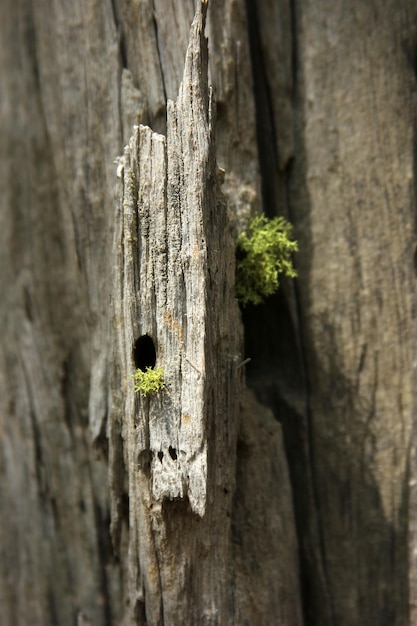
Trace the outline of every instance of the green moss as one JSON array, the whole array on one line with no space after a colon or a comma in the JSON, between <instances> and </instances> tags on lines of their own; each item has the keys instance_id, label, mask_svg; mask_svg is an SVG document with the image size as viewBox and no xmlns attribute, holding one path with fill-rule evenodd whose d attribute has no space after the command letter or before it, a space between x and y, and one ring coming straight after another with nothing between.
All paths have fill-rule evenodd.
<instances>
[{"instance_id":1,"label":"green moss","mask_svg":"<svg viewBox=\"0 0 417 626\"><path fill-rule=\"evenodd\" d=\"M262 215L257 215L250 222L247 230L239 236L237 245L236 276L236 294L244 307L249 303L260 304L267 297L275 293L279 286L279 274L295 278L297 274L292 264L291 255L299 249L296 241L292 239L292 225L282 217L269 219Z\"/></svg>"},{"instance_id":2,"label":"green moss","mask_svg":"<svg viewBox=\"0 0 417 626\"><path fill-rule=\"evenodd\" d=\"M145 371L138 369L131 376L135 382L135 392L138 392L145 397L150 394L155 394L164 389L165 385L163 378L163 370L161 367L153 369L154 368L147 367Z\"/></svg>"}]
</instances>

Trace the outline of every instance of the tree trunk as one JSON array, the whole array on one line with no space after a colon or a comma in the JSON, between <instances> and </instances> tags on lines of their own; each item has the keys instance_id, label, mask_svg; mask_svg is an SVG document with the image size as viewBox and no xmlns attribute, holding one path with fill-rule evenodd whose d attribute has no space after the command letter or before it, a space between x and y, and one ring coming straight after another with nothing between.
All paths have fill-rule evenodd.
<instances>
[{"instance_id":1,"label":"tree trunk","mask_svg":"<svg viewBox=\"0 0 417 626\"><path fill-rule=\"evenodd\" d=\"M415 204L416 6L409 0L368 2L211 0L194 2L77 0L70 3L5 0L0 31L1 120L0 217L1 319L4 337L0 347L0 622L6 625L259 624L332 626L417 624L417 481L415 399ZM295 259L299 276L261 306L240 310L234 295L234 254L237 235L257 210L291 219L301 248ZM135 394L131 375L137 366L162 366L165 386L155 397Z\"/></svg>"}]
</instances>

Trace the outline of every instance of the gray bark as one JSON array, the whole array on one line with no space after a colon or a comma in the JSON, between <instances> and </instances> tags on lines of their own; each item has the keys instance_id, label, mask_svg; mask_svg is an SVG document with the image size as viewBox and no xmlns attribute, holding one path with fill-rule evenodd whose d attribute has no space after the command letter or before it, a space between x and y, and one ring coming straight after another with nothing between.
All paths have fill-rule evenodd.
<instances>
[{"instance_id":1,"label":"gray bark","mask_svg":"<svg viewBox=\"0 0 417 626\"><path fill-rule=\"evenodd\" d=\"M233 500L236 484L236 456L238 424L245 425L244 415L239 414L243 370L242 335L237 302L234 293L234 258L236 237L220 191L214 139L214 103L208 87L207 44L203 34L206 6L203 2L193 23L177 102L167 101L166 137L153 132L149 127L137 126L119 164L119 206L115 219L113 304L114 333L110 406L110 475L114 544L120 545L124 484L128 484L129 512L128 564L130 621L135 622L142 613L151 624L255 622L270 614L300 624L296 545L288 477L278 427L270 425L274 448L281 454L267 469L280 475L284 494L274 498L275 487L263 494L262 507L253 507L252 522L258 532L244 531L239 519L233 520ZM133 350L136 337L152 336L156 347L156 365L163 366L166 388L155 398L138 398L126 382L134 369ZM253 444L265 428L259 425L259 432L245 432L248 447L257 450L256 461L260 461L265 450ZM243 565L252 553L254 560L265 559L258 574ZM263 529L258 520L268 506L272 528ZM247 485L240 497L244 503L254 495L255 484ZM235 504L235 515L248 516L247 507ZM282 554L285 558L285 569L278 575ZM270 543L276 544L277 550L266 556ZM281 530L278 542L274 539L277 524ZM275 585L267 584L273 574L277 577ZM242 467L243 480L248 481L247 469ZM252 467L253 479L260 472ZM235 544L238 532L241 544ZM251 594L253 606L246 600Z\"/></svg>"},{"instance_id":2,"label":"gray bark","mask_svg":"<svg viewBox=\"0 0 417 626\"><path fill-rule=\"evenodd\" d=\"M260 42L265 69L255 92L270 90L270 122L275 144L271 147L264 138L266 198L281 198L296 228L301 251L297 258L299 276L295 288L296 323L290 321L291 307L253 315L251 321L269 337L276 324L290 336L294 328L297 337L267 349L275 370L253 372L253 383L263 401L274 407L284 424L299 532L307 619L314 624L415 624L415 516L415 265L415 100L416 4L409 2L345 3L323 2L296 2L274 20L265 3L259 4ZM289 14L292 22L292 72L288 72L288 48L279 43L276 55L271 54L269 32ZM261 346L259 333L251 344ZM298 342L299 356L291 354ZM286 99L283 95L282 84L288 87Z\"/></svg>"},{"instance_id":3,"label":"gray bark","mask_svg":"<svg viewBox=\"0 0 417 626\"><path fill-rule=\"evenodd\" d=\"M416 591L415 248L415 64L417 9L410 0L369 2L210 0L204 39L205 3L139 0L54 2L5 0L0 28L0 260L2 341L0 347L0 623L8 625L166 624L393 625L417 624ZM301 247L296 259L299 277L260 307L240 311L234 296L234 245L249 216L260 209L291 218ZM157 397L142 398L133 391L134 343L146 333L154 340L157 364L164 368L166 387Z\"/></svg>"}]
</instances>

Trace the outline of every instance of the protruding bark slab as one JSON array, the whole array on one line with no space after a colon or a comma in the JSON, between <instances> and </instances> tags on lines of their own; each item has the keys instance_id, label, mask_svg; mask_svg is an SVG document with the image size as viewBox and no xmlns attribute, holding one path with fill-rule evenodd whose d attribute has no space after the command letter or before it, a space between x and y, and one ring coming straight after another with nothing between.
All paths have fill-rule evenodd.
<instances>
[{"instance_id":1,"label":"protruding bark slab","mask_svg":"<svg viewBox=\"0 0 417 626\"><path fill-rule=\"evenodd\" d=\"M114 302L114 366L111 429L114 540L119 534L122 479L120 462L123 454L129 488L129 516L130 574L132 613L137 615L139 601L145 602L148 623L228 623L233 617L230 516L234 488L238 406L242 371L238 366L240 359L241 329L234 292L234 243L226 210L220 194L214 144L212 99L208 87L206 41L203 34L206 6L203 2L193 23L183 79L176 103L167 102L167 138L144 126L136 127L119 167L120 183L115 247ZM129 376L135 369L134 350L137 340L147 334L156 350L156 365L163 368L166 388L158 395L144 398L136 395ZM183 593L192 584L195 593Z\"/></svg>"}]
</instances>

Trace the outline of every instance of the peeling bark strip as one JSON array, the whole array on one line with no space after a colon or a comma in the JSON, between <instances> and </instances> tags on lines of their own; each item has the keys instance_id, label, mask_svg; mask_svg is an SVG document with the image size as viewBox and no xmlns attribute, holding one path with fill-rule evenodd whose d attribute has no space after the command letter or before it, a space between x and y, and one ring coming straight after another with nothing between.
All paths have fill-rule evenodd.
<instances>
[{"instance_id":1,"label":"peeling bark strip","mask_svg":"<svg viewBox=\"0 0 417 626\"><path fill-rule=\"evenodd\" d=\"M118 169L119 181L118 231L115 238L114 368L110 446L113 499L113 536L116 541L119 534L122 479L120 461L123 454L129 487L130 576L132 608L146 596L146 614L150 624L160 623L163 602L165 619L175 609L175 621L211 614L215 624L225 609L223 597L231 588L222 589L221 581L212 579L210 560L219 559L226 563L230 552L230 512L234 483L237 428L237 406L242 373L236 366L240 361L241 332L234 292L234 244L226 210L219 191L213 134L212 97L208 87L207 62L207 43L203 33L207 5L203 2L193 22L183 78L176 103L167 101L167 138L144 126L136 126ZM164 370L165 389L159 395L143 398L135 394L129 375L135 370L134 347L139 353L145 334L151 339L156 353L156 365ZM177 600L191 575L195 586L200 579L201 600L196 603L196 594L187 594L197 606L187 609ZM168 534L167 501L183 501L177 527ZM205 519L196 527L195 514ZM146 355L135 354L146 366ZM191 571L200 560L201 572Z\"/></svg>"},{"instance_id":2,"label":"peeling bark strip","mask_svg":"<svg viewBox=\"0 0 417 626\"><path fill-rule=\"evenodd\" d=\"M230 300L233 287L232 272L227 276L217 276L209 286L208 245L215 245L216 228L225 223L224 208L206 188L216 184L211 121L211 103L206 84L200 85L199 80L208 80L205 70L207 60L199 19L194 24L184 77L177 103L169 102L167 114L168 139L144 126L135 127L133 136L125 150L122 189L123 249L123 309L126 378L134 370L133 349L138 338L147 335L154 343L156 351L156 365L163 367L166 389L157 398L132 398L133 387L130 382L127 391L127 414L134 412L135 439L132 450L135 458L141 458L150 450L152 494L155 500L184 498L187 494L194 512L204 516L206 501L207 458L206 422L209 405L207 389L213 382L212 362L207 362L208 324L217 323L213 307L218 289ZM226 250L222 247L222 253L231 254L230 241ZM232 302L222 301L221 306L230 306Z\"/></svg>"}]
</instances>

